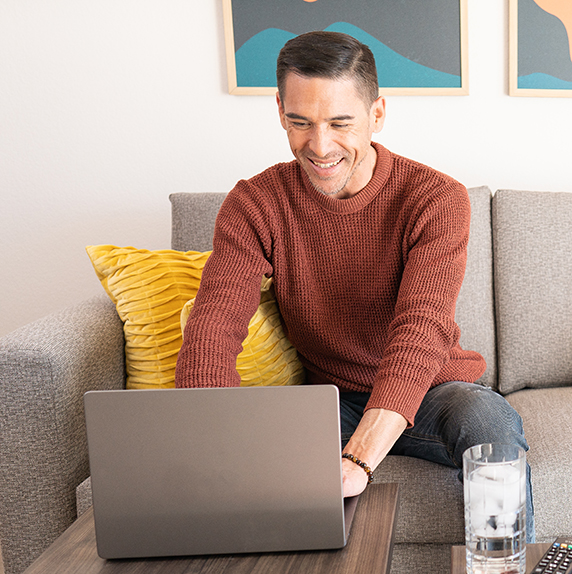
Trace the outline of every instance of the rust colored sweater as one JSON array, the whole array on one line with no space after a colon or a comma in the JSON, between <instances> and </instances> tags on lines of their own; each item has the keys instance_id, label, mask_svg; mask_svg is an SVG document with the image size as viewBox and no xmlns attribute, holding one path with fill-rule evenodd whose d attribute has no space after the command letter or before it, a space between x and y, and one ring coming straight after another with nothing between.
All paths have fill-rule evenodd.
<instances>
[{"instance_id":1,"label":"rust colored sweater","mask_svg":"<svg viewBox=\"0 0 572 574\"><path fill-rule=\"evenodd\" d=\"M420 164L394 154L374 143L379 158L372 178L365 188L349 199L333 199L316 191L296 161L276 165L247 181L240 181L227 197L217 218L213 252L205 267L197 299L185 331L185 341L178 358L176 381L177 387L230 386L240 384L235 365L250 319L258 306L261 275L273 276L276 296L288 337L297 350L312 384L333 383L342 391L371 392L368 408L383 408L399 412L412 425L417 410L428 388L447 381L475 382L485 371L485 361L478 353L462 350L458 344L460 332L454 320L456 300L464 275L470 218L470 205L466 189L453 179Z\"/></svg>"}]
</instances>

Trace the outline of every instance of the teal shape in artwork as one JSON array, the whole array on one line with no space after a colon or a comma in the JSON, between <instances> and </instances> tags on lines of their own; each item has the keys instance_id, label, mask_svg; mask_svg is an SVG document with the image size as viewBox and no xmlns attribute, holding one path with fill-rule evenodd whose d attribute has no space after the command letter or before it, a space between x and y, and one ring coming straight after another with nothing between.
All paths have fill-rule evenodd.
<instances>
[{"instance_id":1,"label":"teal shape in artwork","mask_svg":"<svg viewBox=\"0 0 572 574\"><path fill-rule=\"evenodd\" d=\"M270 28L259 33L251 38L236 51L236 71L238 87L276 87L276 64L278 55L281 49L287 41L296 35L276 28Z\"/></svg>"},{"instance_id":2,"label":"teal shape in artwork","mask_svg":"<svg viewBox=\"0 0 572 574\"><path fill-rule=\"evenodd\" d=\"M399 54L360 28L343 22L330 25L327 30L348 34L370 47L375 58L378 72L379 85L385 87L408 88L461 88L461 76L439 71L415 62Z\"/></svg>"},{"instance_id":3,"label":"teal shape in artwork","mask_svg":"<svg viewBox=\"0 0 572 574\"><path fill-rule=\"evenodd\" d=\"M418 88L461 88L461 77L436 70L410 60L392 50L384 44L358 27L344 22L340 22L329 26L326 30L349 34L370 47L376 60L380 86L387 87ZM295 34L274 28L263 30L251 38L236 51L236 63L237 83L238 87L276 87L276 61L280 50L287 41L295 36Z\"/></svg>"},{"instance_id":4,"label":"teal shape in artwork","mask_svg":"<svg viewBox=\"0 0 572 574\"><path fill-rule=\"evenodd\" d=\"M518 89L535 89L572 90L572 82L563 80L547 74L541 73L535 73L518 77Z\"/></svg>"}]
</instances>

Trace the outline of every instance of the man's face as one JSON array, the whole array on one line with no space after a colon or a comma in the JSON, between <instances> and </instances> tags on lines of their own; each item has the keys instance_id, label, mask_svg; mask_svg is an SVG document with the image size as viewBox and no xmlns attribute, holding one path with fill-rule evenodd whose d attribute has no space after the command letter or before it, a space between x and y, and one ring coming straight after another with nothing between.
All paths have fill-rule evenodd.
<instances>
[{"instance_id":1,"label":"man's face","mask_svg":"<svg viewBox=\"0 0 572 574\"><path fill-rule=\"evenodd\" d=\"M365 187L372 177L377 157L375 150L371 145L372 133L381 131L385 116L385 100L379 97L370 108L359 94L352 78L338 80L303 77L291 72L286 78L283 102L277 93L277 99L282 126L286 129L292 151L316 189L326 195L340 199L351 197Z\"/></svg>"}]
</instances>

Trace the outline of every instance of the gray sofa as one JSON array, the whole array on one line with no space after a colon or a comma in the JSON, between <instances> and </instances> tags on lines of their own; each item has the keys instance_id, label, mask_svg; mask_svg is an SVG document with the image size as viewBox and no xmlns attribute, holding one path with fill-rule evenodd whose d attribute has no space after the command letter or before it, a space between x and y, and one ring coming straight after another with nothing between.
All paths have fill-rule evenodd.
<instances>
[{"instance_id":1,"label":"gray sofa","mask_svg":"<svg viewBox=\"0 0 572 574\"><path fill-rule=\"evenodd\" d=\"M527 456L532 468L538 541L547 541L572 531L572 193L499 191L493 196L487 187L471 189L472 219L467 273L457 306L457 320L462 329L462 346L482 352L488 363L487 371L479 382L500 391L523 417L526 435L531 449ZM110 300L103 294L26 326L0 339L0 540L7 574L19 573L77 518L76 489L89 475L81 396L90 389L123 388L125 380L122 325ZM389 456L375 472L376 482L399 482L401 494L392 573L449 572L450 546L464 542L463 492L454 469L415 459ZM172 194L172 248L179 250L209 250L215 216L225 194L179 194Z\"/></svg>"}]
</instances>

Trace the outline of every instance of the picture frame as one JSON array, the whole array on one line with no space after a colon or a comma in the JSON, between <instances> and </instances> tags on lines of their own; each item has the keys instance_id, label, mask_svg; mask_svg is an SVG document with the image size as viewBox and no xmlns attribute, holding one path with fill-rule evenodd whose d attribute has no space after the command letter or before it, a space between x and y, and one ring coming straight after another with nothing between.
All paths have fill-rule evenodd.
<instances>
[{"instance_id":1,"label":"picture frame","mask_svg":"<svg viewBox=\"0 0 572 574\"><path fill-rule=\"evenodd\" d=\"M572 97L572 2L568 0L509 0L509 95L514 96L543 97Z\"/></svg>"},{"instance_id":2,"label":"picture frame","mask_svg":"<svg viewBox=\"0 0 572 574\"><path fill-rule=\"evenodd\" d=\"M348 33L370 47L376 59L381 95L468 95L468 27L467 0L425 0L421 3L397 2L390 0L285 0L223 0L223 10L229 93L233 95L272 95L276 94L275 65L279 51L287 40L302 33L314 30L329 30Z\"/></svg>"}]
</instances>

